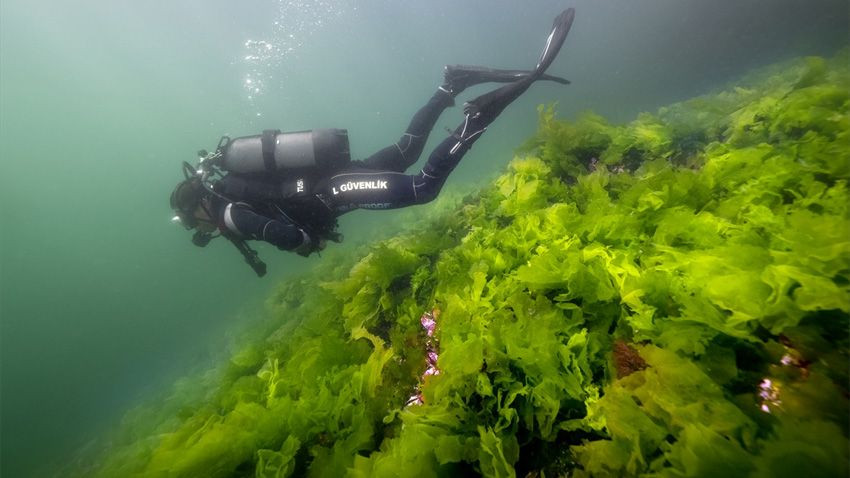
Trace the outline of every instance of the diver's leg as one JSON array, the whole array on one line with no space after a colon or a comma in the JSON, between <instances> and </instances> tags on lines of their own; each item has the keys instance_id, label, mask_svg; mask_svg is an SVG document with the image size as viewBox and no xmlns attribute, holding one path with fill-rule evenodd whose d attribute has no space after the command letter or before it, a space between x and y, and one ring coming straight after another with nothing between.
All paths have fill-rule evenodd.
<instances>
[{"instance_id":1,"label":"diver's leg","mask_svg":"<svg viewBox=\"0 0 850 478\"><path fill-rule=\"evenodd\" d=\"M487 128L509 104L518 98L536 80L531 77L504 86L475 99L465 105L465 119L455 130L452 136L448 137L434 149L428 160L414 180L414 196L417 203L424 203L433 200L439 193L448 176L455 168L466 153L481 136Z\"/></svg>"},{"instance_id":2,"label":"diver's leg","mask_svg":"<svg viewBox=\"0 0 850 478\"><path fill-rule=\"evenodd\" d=\"M486 127L506 106L528 88L536 80L549 80L568 84L567 79L546 75L545 71L557 55L571 27L574 17L574 10L570 8L562 12L555 20L542 53L534 70L529 71L509 70L500 70L459 65L447 66L444 71L444 81L426 105L416 113L406 131L397 143L385 148L362 161L354 161L352 166L378 170L402 172L416 162L422 151L429 135L441 113L448 107L454 105L454 97L469 86L485 82L511 82L507 85L466 104L467 122L470 114L481 119L482 128Z\"/></svg>"},{"instance_id":3,"label":"diver's leg","mask_svg":"<svg viewBox=\"0 0 850 478\"><path fill-rule=\"evenodd\" d=\"M439 144L431 154L426 164L418 175L406 175L394 168L390 171L358 171L342 172L330 178L323 187L323 196L338 214L357 208L372 209L391 209L429 202L437 196L446 180L466 153L504 109L526 91L531 84L541 78L558 53L568 33L574 18L574 9L567 9L556 18L543 51L534 71L520 79L472 100L464 106L465 118L452 135ZM441 87L429 103L436 102L434 109L424 108L417 115L424 111L439 111L433 116L422 115L431 122L425 132L426 138L438 116L451 102L453 95L451 91Z\"/></svg>"},{"instance_id":4,"label":"diver's leg","mask_svg":"<svg viewBox=\"0 0 850 478\"><path fill-rule=\"evenodd\" d=\"M436 198L449 175L455 168L466 153L485 131L487 125L476 120L467 114L463 123L457 127L453 135L447 138L434 149L419 174L414 176L413 185L415 203L420 204L429 202Z\"/></svg>"},{"instance_id":5,"label":"diver's leg","mask_svg":"<svg viewBox=\"0 0 850 478\"><path fill-rule=\"evenodd\" d=\"M443 141L433 151L424 167L414 176L395 171L354 169L340 172L322 182L319 187L320 195L325 203L338 216L355 209L395 209L429 202L436 198L447 178L473 144L483 133L486 128L481 122L467 115L465 121L456 129L454 134Z\"/></svg>"},{"instance_id":6,"label":"diver's leg","mask_svg":"<svg viewBox=\"0 0 850 478\"><path fill-rule=\"evenodd\" d=\"M418 203L427 202L436 197L448 176L452 172L464 155L480 137L505 108L521 95L536 81L544 78L545 72L558 54L566 38L574 19L574 10L570 8L562 12L555 20L535 69L528 74L521 75L520 79L478 97L466 103L464 107L465 119L452 135L435 148L425 165L414 180L414 195Z\"/></svg>"},{"instance_id":7,"label":"diver's leg","mask_svg":"<svg viewBox=\"0 0 850 478\"><path fill-rule=\"evenodd\" d=\"M355 209L394 209L409 206L417 203L415 195L414 181L417 176L409 175L394 171L360 170L349 170L340 172L324 181L319 187L320 196L325 204L338 216Z\"/></svg>"},{"instance_id":8,"label":"diver's leg","mask_svg":"<svg viewBox=\"0 0 850 478\"><path fill-rule=\"evenodd\" d=\"M412 119L405 132L396 144L386 147L362 161L354 161L354 166L370 169L403 172L418 160L430 133L439 117L446 108L453 105L453 97L444 90L438 89L430 99L426 105L419 109Z\"/></svg>"},{"instance_id":9,"label":"diver's leg","mask_svg":"<svg viewBox=\"0 0 850 478\"><path fill-rule=\"evenodd\" d=\"M438 118L447 107L454 105L454 97L469 86L485 82L505 82L526 79L533 74L529 71L507 70L492 70L481 67L455 66L446 66L444 73L444 81L425 106L417 111L401 138L394 144L384 148L362 161L353 161L354 168L403 172L417 161ZM555 78L563 83L569 81Z\"/></svg>"},{"instance_id":10,"label":"diver's leg","mask_svg":"<svg viewBox=\"0 0 850 478\"><path fill-rule=\"evenodd\" d=\"M447 178L474 143L485 132L486 124L468 114L463 123L455 130L454 134L443 141L434 149L422 170L417 175L408 175L396 171L362 170L364 169L342 171L322 182L319 188L322 199L338 216L355 209L395 209L429 202L436 198Z\"/></svg>"},{"instance_id":11,"label":"diver's leg","mask_svg":"<svg viewBox=\"0 0 850 478\"><path fill-rule=\"evenodd\" d=\"M464 121L455 129L454 134L442 141L430 155L428 160L417 175L408 175L395 171L357 170L342 171L326 180L321 187L322 195L327 205L339 215L354 209L392 209L430 202L436 198L449 175L455 168L466 153L485 131L487 127L508 104L520 96L535 79L528 78L498 89L486 95L488 101L479 109L467 111Z\"/></svg>"}]
</instances>

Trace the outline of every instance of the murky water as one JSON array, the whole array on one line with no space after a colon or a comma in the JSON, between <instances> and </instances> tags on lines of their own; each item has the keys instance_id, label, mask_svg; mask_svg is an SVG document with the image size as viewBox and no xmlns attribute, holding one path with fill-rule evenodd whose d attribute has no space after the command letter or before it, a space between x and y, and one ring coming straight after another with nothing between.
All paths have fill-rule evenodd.
<instances>
[{"instance_id":1,"label":"murky water","mask_svg":"<svg viewBox=\"0 0 850 478\"><path fill-rule=\"evenodd\" d=\"M711 90L757 66L800 55L829 55L848 42L846 0L598 1L437 0L422 2L301 0L144 2L85 0L76 2L4 0L0 8L0 301L2 352L2 431L2 476L32 476L44 462L58 462L117 422L129 407L169 385L176 377L213 363L227 345L229 328L253 321L264 297L277 281L317 263L267 247L258 248L272 271L264 280L257 279L228 244L214 244L203 250L191 246L187 232L169 223L168 195L180 176L180 161L192 161L196 149L213 148L220 135L252 135L266 128L300 130L321 127L348 128L354 157L363 157L396 140L410 117L440 83L443 64L464 63L509 68L531 68L553 16L566 6L576 6L577 18L564 50L550 72L571 79L572 85L539 84L507 111L468 155L449 182L455 185L481 181L504 167L515 149L536 127L536 105L555 102L562 117L590 108L615 121ZM361 212L344 217L341 230L355 243L393 222L402 212ZM444 114L437 128L454 127L462 118L457 107Z\"/></svg>"}]
</instances>

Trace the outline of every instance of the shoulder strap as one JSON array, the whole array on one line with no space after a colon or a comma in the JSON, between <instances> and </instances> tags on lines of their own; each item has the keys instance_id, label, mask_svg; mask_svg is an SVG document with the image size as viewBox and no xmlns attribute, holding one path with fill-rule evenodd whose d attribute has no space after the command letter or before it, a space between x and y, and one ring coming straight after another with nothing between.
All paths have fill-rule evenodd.
<instances>
[{"instance_id":1,"label":"shoulder strap","mask_svg":"<svg viewBox=\"0 0 850 478\"><path fill-rule=\"evenodd\" d=\"M277 136L280 132L280 130L263 130L261 141L263 160L267 171L274 172L277 170L277 166L274 155L276 147Z\"/></svg>"}]
</instances>

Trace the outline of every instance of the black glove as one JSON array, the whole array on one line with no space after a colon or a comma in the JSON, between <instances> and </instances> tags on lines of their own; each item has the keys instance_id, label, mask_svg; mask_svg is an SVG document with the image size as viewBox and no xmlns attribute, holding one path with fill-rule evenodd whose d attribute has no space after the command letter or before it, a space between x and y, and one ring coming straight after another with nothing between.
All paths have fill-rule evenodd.
<instances>
[{"instance_id":1,"label":"black glove","mask_svg":"<svg viewBox=\"0 0 850 478\"><path fill-rule=\"evenodd\" d=\"M309 256L312 252L321 251L326 247L326 241L323 239L313 240L309 234L305 230L300 230L303 235L303 240L302 244L292 250L301 256L305 257Z\"/></svg>"}]
</instances>

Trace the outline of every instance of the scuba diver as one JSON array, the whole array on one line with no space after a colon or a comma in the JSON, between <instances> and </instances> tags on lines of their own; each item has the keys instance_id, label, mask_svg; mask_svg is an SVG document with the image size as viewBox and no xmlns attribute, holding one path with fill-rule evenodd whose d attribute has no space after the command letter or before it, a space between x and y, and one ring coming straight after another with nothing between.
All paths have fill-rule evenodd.
<instances>
[{"instance_id":1,"label":"scuba diver","mask_svg":"<svg viewBox=\"0 0 850 478\"><path fill-rule=\"evenodd\" d=\"M173 220L195 231L191 242L203 248L215 237L222 236L234 244L257 274L263 277L267 267L245 240L261 240L304 256L323 249L327 241L341 242L342 236L336 232L337 217L355 209L394 209L430 202L438 195L449 174L502 111L539 79L569 84L565 79L545 74L564 42L574 19L574 9L570 8L557 15L537 64L533 70L504 70L462 65L445 66L443 82L427 103L414 116L399 141L362 160L350 160L347 131L339 129L321 129L297 132L265 131L260 135L235 138L222 137L214 153L199 151L200 162L197 167L183 162L184 179L171 194L171 206L176 214ZM417 174L405 174L405 170L417 161L431 131L442 112L454 104L454 99L468 87L487 82L508 83L464 104L464 119L454 131L433 150L426 163Z\"/></svg>"}]
</instances>

